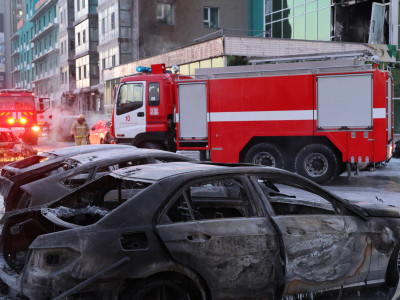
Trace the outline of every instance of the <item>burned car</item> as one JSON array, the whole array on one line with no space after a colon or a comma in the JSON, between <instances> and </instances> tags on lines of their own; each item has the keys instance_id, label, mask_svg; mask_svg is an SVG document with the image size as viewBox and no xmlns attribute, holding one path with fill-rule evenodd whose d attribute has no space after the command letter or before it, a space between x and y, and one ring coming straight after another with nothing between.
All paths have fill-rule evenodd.
<instances>
[{"instance_id":1,"label":"burned car","mask_svg":"<svg viewBox=\"0 0 400 300\"><path fill-rule=\"evenodd\" d=\"M109 147L108 150L90 152L65 158L57 164L53 164L52 168L40 173L41 178L37 177L36 178L30 177L31 182L19 186L19 193L13 194L9 192L7 197L3 200L6 211L44 204L50 202L88 182L96 178L104 175L113 170L126 167L144 164L161 163L175 161L189 161L190 159L178 154L159 150L141 149L131 146L125 147ZM14 183L13 187L18 186Z\"/></svg>"},{"instance_id":2,"label":"burned car","mask_svg":"<svg viewBox=\"0 0 400 300\"><path fill-rule=\"evenodd\" d=\"M29 299L155 299L278 299L283 296L331 291L370 285L397 285L400 224L400 209L377 203L354 203L341 199L307 179L283 170L259 166L223 166L190 162L174 162L156 165L141 165L117 170L87 184L46 206L15 211L3 215L0 248L0 278L12 295L18 294Z\"/></svg>"},{"instance_id":3,"label":"burned car","mask_svg":"<svg viewBox=\"0 0 400 300\"><path fill-rule=\"evenodd\" d=\"M63 166L66 159L75 155L120 148L133 149L132 146L122 145L88 145L86 146L81 146L67 147L30 156L30 157L8 164L1 169L0 176L0 194L3 196L6 203L12 203L20 198L23 192L20 188L21 185L43 178L49 173L60 168L60 166Z\"/></svg>"},{"instance_id":4,"label":"burned car","mask_svg":"<svg viewBox=\"0 0 400 300\"><path fill-rule=\"evenodd\" d=\"M24 158L29 157L38 153L32 147L25 143L20 140L10 129L4 128L0 128L0 168L7 164L24 159Z\"/></svg>"}]
</instances>

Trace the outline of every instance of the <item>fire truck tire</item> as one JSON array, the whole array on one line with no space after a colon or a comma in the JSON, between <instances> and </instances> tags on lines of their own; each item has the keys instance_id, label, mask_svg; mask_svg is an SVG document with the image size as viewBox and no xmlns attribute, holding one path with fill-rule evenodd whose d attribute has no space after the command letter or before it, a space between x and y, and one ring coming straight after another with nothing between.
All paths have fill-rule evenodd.
<instances>
[{"instance_id":1,"label":"fire truck tire","mask_svg":"<svg viewBox=\"0 0 400 300\"><path fill-rule=\"evenodd\" d=\"M140 147L142 148L155 149L160 150L164 150L162 146L156 143L151 142L147 142L145 143Z\"/></svg>"},{"instance_id":2,"label":"fire truck tire","mask_svg":"<svg viewBox=\"0 0 400 300\"><path fill-rule=\"evenodd\" d=\"M279 168L284 168L284 161L282 152L279 147L272 144L266 143L262 143L256 145L249 149L244 158L244 162L249 163L264 165Z\"/></svg>"},{"instance_id":3,"label":"fire truck tire","mask_svg":"<svg viewBox=\"0 0 400 300\"><path fill-rule=\"evenodd\" d=\"M339 159L332 150L328 147L324 145L320 144L312 144L306 146L299 151L295 159L295 169L297 173L319 184L323 184L327 183L337 176L340 170Z\"/></svg>"}]
</instances>

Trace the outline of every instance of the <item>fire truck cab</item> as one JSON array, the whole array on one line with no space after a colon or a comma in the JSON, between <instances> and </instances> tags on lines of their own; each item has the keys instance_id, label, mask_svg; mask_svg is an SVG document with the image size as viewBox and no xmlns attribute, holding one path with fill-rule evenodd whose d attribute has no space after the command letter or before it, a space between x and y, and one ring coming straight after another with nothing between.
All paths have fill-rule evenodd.
<instances>
[{"instance_id":1,"label":"fire truck cab","mask_svg":"<svg viewBox=\"0 0 400 300\"><path fill-rule=\"evenodd\" d=\"M118 89L113 115L113 133L119 143L130 143L136 146L173 150L199 150L208 161L228 163L241 162L262 164L294 171L318 183L326 183L353 166L360 164L372 164L387 161L391 158L393 149L393 81L389 71L380 70L357 60L324 61L253 66L242 66L211 69L199 69L195 76L182 76L165 72L165 65L153 65L151 69L142 68L139 74L122 79Z\"/></svg>"},{"instance_id":2,"label":"fire truck cab","mask_svg":"<svg viewBox=\"0 0 400 300\"><path fill-rule=\"evenodd\" d=\"M38 126L34 95L31 91L19 89L4 89L0 91L0 127L10 128L16 135L22 138L24 142L34 145L38 144L37 143L40 132L40 127Z\"/></svg>"}]
</instances>

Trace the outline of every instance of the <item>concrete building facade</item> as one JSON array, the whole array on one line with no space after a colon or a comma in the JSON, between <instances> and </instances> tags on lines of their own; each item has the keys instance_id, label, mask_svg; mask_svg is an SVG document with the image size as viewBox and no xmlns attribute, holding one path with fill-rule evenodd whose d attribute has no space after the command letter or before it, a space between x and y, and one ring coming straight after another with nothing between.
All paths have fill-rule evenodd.
<instances>
[{"instance_id":1,"label":"concrete building facade","mask_svg":"<svg viewBox=\"0 0 400 300\"><path fill-rule=\"evenodd\" d=\"M75 36L75 49L76 87L74 91L74 94L76 98L75 104L77 105L76 110L80 112L89 111L99 111L101 107L101 99L97 86L99 83L99 56L97 49L99 39L98 30L98 17L97 10L98 0L76 0L74 8L75 14L73 26L74 26Z\"/></svg>"},{"instance_id":2,"label":"concrete building facade","mask_svg":"<svg viewBox=\"0 0 400 300\"><path fill-rule=\"evenodd\" d=\"M103 94L102 106L106 114L111 114L112 96L112 87L119 79L105 82L104 75L106 71L128 63L169 52L192 44L203 37L210 38L220 35L221 28L228 28L237 33L247 34L248 20L248 0L209 0L187 1L159 0L99 0L98 10L99 18L99 44L98 48L101 84L103 83L99 89ZM214 66L223 66L222 59L214 60Z\"/></svg>"},{"instance_id":3,"label":"concrete building facade","mask_svg":"<svg viewBox=\"0 0 400 300\"><path fill-rule=\"evenodd\" d=\"M59 0L57 4L57 11L59 23L58 39L59 43L59 75L61 99L61 104L71 105L75 98L73 93L76 87L75 51L75 33L73 24L75 16L74 11L74 1L63 0Z\"/></svg>"}]
</instances>

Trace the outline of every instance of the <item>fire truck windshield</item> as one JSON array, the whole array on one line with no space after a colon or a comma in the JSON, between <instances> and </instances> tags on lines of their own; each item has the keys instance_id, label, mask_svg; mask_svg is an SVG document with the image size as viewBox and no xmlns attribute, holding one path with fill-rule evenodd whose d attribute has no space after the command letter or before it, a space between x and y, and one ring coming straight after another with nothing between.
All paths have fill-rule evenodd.
<instances>
[{"instance_id":1,"label":"fire truck windshield","mask_svg":"<svg viewBox=\"0 0 400 300\"><path fill-rule=\"evenodd\" d=\"M13 96L0 96L0 110L35 110L34 99L29 97Z\"/></svg>"}]
</instances>

